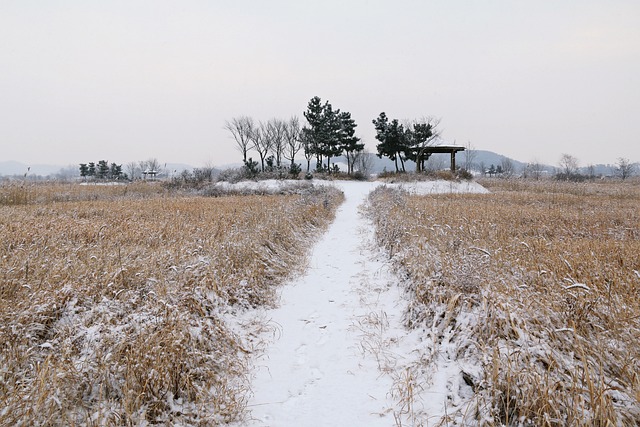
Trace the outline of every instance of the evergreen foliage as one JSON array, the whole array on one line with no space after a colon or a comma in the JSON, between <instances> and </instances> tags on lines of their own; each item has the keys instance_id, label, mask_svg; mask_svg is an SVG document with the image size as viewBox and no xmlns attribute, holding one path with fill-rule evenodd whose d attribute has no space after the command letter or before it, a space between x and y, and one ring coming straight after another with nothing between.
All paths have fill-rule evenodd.
<instances>
[{"instance_id":1,"label":"evergreen foliage","mask_svg":"<svg viewBox=\"0 0 640 427\"><path fill-rule=\"evenodd\" d=\"M376 146L377 150L377 155L380 159L384 156L394 161L396 172L399 172L398 159L400 159L402 166L402 170L405 171L404 166L404 160L402 155L407 149L407 145L405 139L405 133L403 125L395 118L390 123L386 113L381 112L378 118L372 121L376 130L376 139L381 142Z\"/></svg>"},{"instance_id":2,"label":"evergreen foliage","mask_svg":"<svg viewBox=\"0 0 640 427\"><path fill-rule=\"evenodd\" d=\"M360 151L364 148L364 144L359 144L360 138L355 136L355 129L357 125L349 112L342 112L338 109L334 110L332 105L327 101L323 104L321 99L315 95L308 103L307 110L304 115L310 125L302 129L302 138L306 157L309 165L311 156L316 155L317 171L335 171L331 164L331 158L345 153L348 159L353 158L355 153ZM349 162L349 173L351 173L353 162ZM326 158L326 164L323 163Z\"/></svg>"},{"instance_id":3,"label":"evergreen foliage","mask_svg":"<svg viewBox=\"0 0 640 427\"><path fill-rule=\"evenodd\" d=\"M244 161L244 169L247 174L251 177L255 177L259 172L259 165L257 161L254 161L251 157Z\"/></svg>"},{"instance_id":4,"label":"evergreen foliage","mask_svg":"<svg viewBox=\"0 0 640 427\"><path fill-rule=\"evenodd\" d=\"M356 123L349 112L343 112L334 108L328 101L324 102L317 95L309 101L304 116L309 124L302 128L297 117L286 120L274 118L256 125L251 117L241 116L225 123L225 129L229 130L243 155L243 163L252 170L253 160L247 160L247 151L252 150L258 153L260 172L277 173L282 177L288 172L296 176L300 171L301 165L295 163L296 155L302 150L307 164L307 174L310 170L311 161L315 156L318 172L331 173L339 170L336 165L331 163L332 158L343 155L347 158L348 174L352 174L357 167L357 161L364 149L364 145L355 134ZM283 163L283 158L290 162L286 167Z\"/></svg>"},{"instance_id":5,"label":"evergreen foliage","mask_svg":"<svg viewBox=\"0 0 640 427\"><path fill-rule=\"evenodd\" d=\"M361 152L364 148L364 144L360 142L360 138L355 136L355 129L357 125L349 112L342 112L339 116L341 127L341 149L344 153L347 160L348 170L348 175L353 172L355 162L357 158L357 154Z\"/></svg>"},{"instance_id":6,"label":"evergreen foliage","mask_svg":"<svg viewBox=\"0 0 640 427\"><path fill-rule=\"evenodd\" d=\"M85 164L81 163L79 168L80 172L80 176L84 178L88 176L89 172L89 169L87 164Z\"/></svg>"},{"instance_id":7,"label":"evergreen foliage","mask_svg":"<svg viewBox=\"0 0 640 427\"><path fill-rule=\"evenodd\" d=\"M126 179L127 175L123 173L122 165L114 163L109 164L106 160L100 160L97 165L93 162L86 164L81 162L79 165L80 176L84 178L89 177L93 177L104 180L109 179L111 180Z\"/></svg>"},{"instance_id":8,"label":"evergreen foliage","mask_svg":"<svg viewBox=\"0 0 640 427\"><path fill-rule=\"evenodd\" d=\"M397 118L390 121L385 112L381 112L378 118L372 121L376 130L376 139L381 142L376 146L377 150L377 155L379 158L386 157L393 161L397 172L401 170L405 172L404 160L410 160L416 162L416 172L424 171L424 163L429 157L427 150L431 143L438 134L435 129L439 121L429 118L425 118L406 123L406 125L401 124ZM401 162L399 167L398 160Z\"/></svg>"}]
</instances>

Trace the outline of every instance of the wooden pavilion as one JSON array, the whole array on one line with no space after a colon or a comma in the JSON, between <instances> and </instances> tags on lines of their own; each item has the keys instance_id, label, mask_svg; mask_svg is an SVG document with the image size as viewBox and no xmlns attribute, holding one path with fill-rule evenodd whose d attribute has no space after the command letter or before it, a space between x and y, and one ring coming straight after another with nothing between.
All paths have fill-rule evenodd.
<instances>
[{"instance_id":1,"label":"wooden pavilion","mask_svg":"<svg viewBox=\"0 0 640 427\"><path fill-rule=\"evenodd\" d=\"M421 150L420 162L420 170L424 170L424 162L426 162L432 154L437 153L450 153L450 170L454 172L456 168L455 157L456 153L465 150L465 147L461 146L451 145L436 145L434 146L428 146Z\"/></svg>"}]
</instances>

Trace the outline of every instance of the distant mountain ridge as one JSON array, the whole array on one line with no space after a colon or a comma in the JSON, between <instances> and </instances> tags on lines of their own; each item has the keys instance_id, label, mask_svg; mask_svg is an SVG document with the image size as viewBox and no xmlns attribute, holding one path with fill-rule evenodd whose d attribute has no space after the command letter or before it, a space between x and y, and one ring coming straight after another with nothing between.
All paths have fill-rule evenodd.
<instances>
[{"instance_id":1,"label":"distant mountain ridge","mask_svg":"<svg viewBox=\"0 0 640 427\"><path fill-rule=\"evenodd\" d=\"M41 164L37 164L29 165L15 161L0 161L0 175L7 176L25 176L23 175L47 176L55 174L66 167L61 165Z\"/></svg>"},{"instance_id":2,"label":"distant mountain ridge","mask_svg":"<svg viewBox=\"0 0 640 427\"><path fill-rule=\"evenodd\" d=\"M468 152L466 150L456 155L456 166L465 168L467 164L467 153L469 153L471 166L470 169L480 171L483 166L486 170L492 165L497 166L507 161L511 162L514 170L519 173L526 167L527 163L522 162L497 153L485 150L471 150ZM447 169L450 165L450 154L433 154L428 161L427 166L433 169ZM372 154L373 172L378 173L385 171L395 171L395 163L387 158L380 159L374 154ZM405 171L414 171L416 167L414 162L410 161L405 161ZM549 165L538 165L544 170L553 171L554 167Z\"/></svg>"}]
</instances>

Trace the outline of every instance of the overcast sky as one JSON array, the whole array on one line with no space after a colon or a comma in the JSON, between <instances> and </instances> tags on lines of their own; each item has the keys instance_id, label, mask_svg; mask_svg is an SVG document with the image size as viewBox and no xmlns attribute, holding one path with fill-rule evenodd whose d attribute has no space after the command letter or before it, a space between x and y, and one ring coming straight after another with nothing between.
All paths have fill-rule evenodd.
<instances>
[{"instance_id":1,"label":"overcast sky","mask_svg":"<svg viewBox=\"0 0 640 427\"><path fill-rule=\"evenodd\" d=\"M350 111L369 150L376 151L372 120L384 111L392 118L438 117L445 141L493 151L521 160L557 164L562 152L576 156L582 166L593 163L614 163L619 156L640 162L640 0L513 1L305 0L254 1L80 0L0 0L0 160L67 165L104 159L118 163L156 158L161 162L180 162L195 166L228 164L242 159L228 132L223 129L224 121L243 114L261 120L301 116L310 98L317 95L343 111Z\"/></svg>"}]
</instances>

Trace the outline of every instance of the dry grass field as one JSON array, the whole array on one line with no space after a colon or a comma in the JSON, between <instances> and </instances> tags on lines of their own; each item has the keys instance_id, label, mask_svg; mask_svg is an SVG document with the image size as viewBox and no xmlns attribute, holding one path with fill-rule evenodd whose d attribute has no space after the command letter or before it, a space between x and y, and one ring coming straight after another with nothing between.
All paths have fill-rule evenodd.
<instances>
[{"instance_id":1,"label":"dry grass field","mask_svg":"<svg viewBox=\"0 0 640 427\"><path fill-rule=\"evenodd\" d=\"M304 266L303 260L313 238L321 234L343 197L336 189L305 190L296 195L205 197L170 194L158 184L103 186L9 184L0 187L0 425L142 425L160 423L170 425L212 425L234 420L244 409L247 396L246 362L249 350L245 339L230 329L227 320L242 308L273 303L274 287Z\"/></svg>"},{"instance_id":2,"label":"dry grass field","mask_svg":"<svg viewBox=\"0 0 640 427\"><path fill-rule=\"evenodd\" d=\"M376 235L403 276L412 303L406 314L407 326L424 330L425 347L424 367L440 358L454 361L471 396L465 405L452 404L441 425L578 426L640 425L640 185L636 183L570 183L491 180L483 183L493 194L413 196L382 188L371 194L369 210L376 225ZM419 379L428 385L431 378Z\"/></svg>"}]
</instances>

